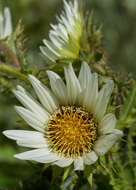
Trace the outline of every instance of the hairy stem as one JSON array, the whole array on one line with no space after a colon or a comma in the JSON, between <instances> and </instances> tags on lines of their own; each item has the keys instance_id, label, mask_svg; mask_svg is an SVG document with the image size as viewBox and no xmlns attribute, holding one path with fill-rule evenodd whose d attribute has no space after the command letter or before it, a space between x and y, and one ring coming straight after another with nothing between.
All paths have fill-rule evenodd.
<instances>
[{"instance_id":1,"label":"hairy stem","mask_svg":"<svg viewBox=\"0 0 136 190\"><path fill-rule=\"evenodd\" d=\"M27 77L18 70L18 69L8 65L2 64L0 64L0 72L8 75L13 76L23 81L27 81Z\"/></svg>"}]
</instances>

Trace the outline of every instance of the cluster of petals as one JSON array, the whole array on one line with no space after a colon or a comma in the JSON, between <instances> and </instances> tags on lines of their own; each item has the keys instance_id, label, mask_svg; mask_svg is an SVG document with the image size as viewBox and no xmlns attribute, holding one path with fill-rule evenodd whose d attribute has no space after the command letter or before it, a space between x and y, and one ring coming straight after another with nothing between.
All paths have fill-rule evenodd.
<instances>
[{"instance_id":1,"label":"cluster of petals","mask_svg":"<svg viewBox=\"0 0 136 190\"><path fill-rule=\"evenodd\" d=\"M21 106L16 106L15 108L17 112L34 130L30 131L24 130L7 130L3 132L8 138L15 140L19 146L27 147L33 149L28 151L15 155L15 157L23 160L27 160L36 161L42 163L49 163L57 165L61 167L66 167L74 163L74 170L83 170L85 165L90 165L96 162L99 156L104 155L115 143L122 135L122 131L115 129L116 123L116 116L112 113L107 113L107 108L111 94L114 88L114 84L112 80L107 81L100 90L98 84L98 73L92 73L87 63L82 63L78 78L74 71L72 64L66 65L64 69L65 78L66 84L59 75L52 71L47 71L50 82L51 90L43 84L35 77L31 75L28 77L31 83L39 100L40 101L35 100L22 86L18 86L14 93L18 100L22 103L23 107ZM82 107L85 110L90 113L94 116L98 123L98 136L91 151L87 153L82 156L75 158L66 158L57 154L57 153L51 150L47 140L44 134L46 128L48 128L48 123L53 113L62 105L65 106L69 105L70 106Z\"/></svg>"},{"instance_id":2,"label":"cluster of petals","mask_svg":"<svg viewBox=\"0 0 136 190\"><path fill-rule=\"evenodd\" d=\"M69 3L64 0L64 10L60 16L58 17L57 18L58 24L54 24L56 25L51 24L51 28L52 28L49 32L49 40L45 39L43 40L44 46L42 46L40 47L41 51L49 60L54 61L58 60L59 59L74 59L78 56L80 48L80 42L83 30L83 17L79 9L79 6L78 1L75 0L74 3L70 2Z\"/></svg>"}]
</instances>

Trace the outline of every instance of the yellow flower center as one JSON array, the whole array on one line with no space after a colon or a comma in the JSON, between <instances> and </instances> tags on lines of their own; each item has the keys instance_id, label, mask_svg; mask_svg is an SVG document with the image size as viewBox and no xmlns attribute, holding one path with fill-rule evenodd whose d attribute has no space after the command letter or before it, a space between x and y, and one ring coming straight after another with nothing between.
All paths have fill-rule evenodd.
<instances>
[{"instance_id":1,"label":"yellow flower center","mask_svg":"<svg viewBox=\"0 0 136 190\"><path fill-rule=\"evenodd\" d=\"M49 146L51 150L65 157L71 157L73 158L81 156L86 153L90 152L92 150L95 140L96 142L97 136L97 124L94 119L93 115L89 113L78 107L79 108L72 106L68 106L66 107L62 106L61 108L54 113L49 121L48 126L46 130L45 135L48 141Z\"/></svg>"}]
</instances>

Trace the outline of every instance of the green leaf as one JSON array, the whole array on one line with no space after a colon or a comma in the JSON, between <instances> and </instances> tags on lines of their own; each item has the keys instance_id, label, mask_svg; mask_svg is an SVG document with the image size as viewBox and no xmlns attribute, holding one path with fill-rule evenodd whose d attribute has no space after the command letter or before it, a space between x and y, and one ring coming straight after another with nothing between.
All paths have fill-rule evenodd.
<instances>
[{"instance_id":1,"label":"green leaf","mask_svg":"<svg viewBox=\"0 0 136 190\"><path fill-rule=\"evenodd\" d=\"M119 128L123 128L126 127L126 124L134 122L133 117L133 112L135 107L136 109L136 84L135 84L132 91L130 92L128 96L122 109L122 112L119 120L118 123Z\"/></svg>"}]
</instances>

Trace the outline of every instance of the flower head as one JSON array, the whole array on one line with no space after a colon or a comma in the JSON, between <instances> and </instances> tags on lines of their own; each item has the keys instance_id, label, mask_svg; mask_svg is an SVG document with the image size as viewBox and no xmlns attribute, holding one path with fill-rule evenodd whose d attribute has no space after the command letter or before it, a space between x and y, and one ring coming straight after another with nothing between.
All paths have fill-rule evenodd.
<instances>
[{"instance_id":1,"label":"flower head","mask_svg":"<svg viewBox=\"0 0 136 190\"><path fill-rule=\"evenodd\" d=\"M49 40L44 39L43 42L45 46L42 46L41 49L42 52L49 60L54 61L58 59L63 59L67 58L70 59L74 59L78 56L80 48L80 41L83 30L83 17L79 9L78 1L75 0L73 4L70 2L68 3L64 0L64 10L60 16L61 17L57 17L58 24L56 25L51 25L52 28L49 33Z\"/></svg>"},{"instance_id":2,"label":"flower head","mask_svg":"<svg viewBox=\"0 0 136 190\"><path fill-rule=\"evenodd\" d=\"M55 164L61 167L65 167L74 163L74 170L83 170L85 165L89 165L95 163L100 155L104 155L123 134L120 130L115 129L116 121L115 115L111 113L106 113L107 107L113 88L113 81L110 80L98 91L98 76L96 73L92 73L87 63L83 63L78 77L76 75L71 64L70 64L64 68L66 84L62 80L59 75L51 71L47 71L49 78L52 91L50 90L39 81L38 79L31 75L29 77L31 83L39 99L40 103L33 99L25 89L19 86L14 91L15 96L19 99L23 106L16 106L15 108L19 115L36 131L16 130L8 130L3 132L7 137L17 141L18 145L35 149L15 155L15 157L24 160L31 160L43 163L48 163Z\"/></svg>"},{"instance_id":3,"label":"flower head","mask_svg":"<svg viewBox=\"0 0 136 190\"><path fill-rule=\"evenodd\" d=\"M2 14L4 15L0 14L0 39L1 39L8 37L10 34L11 36L12 30L12 25L11 16L10 9L7 7L5 7L4 10L4 14Z\"/></svg>"}]
</instances>

